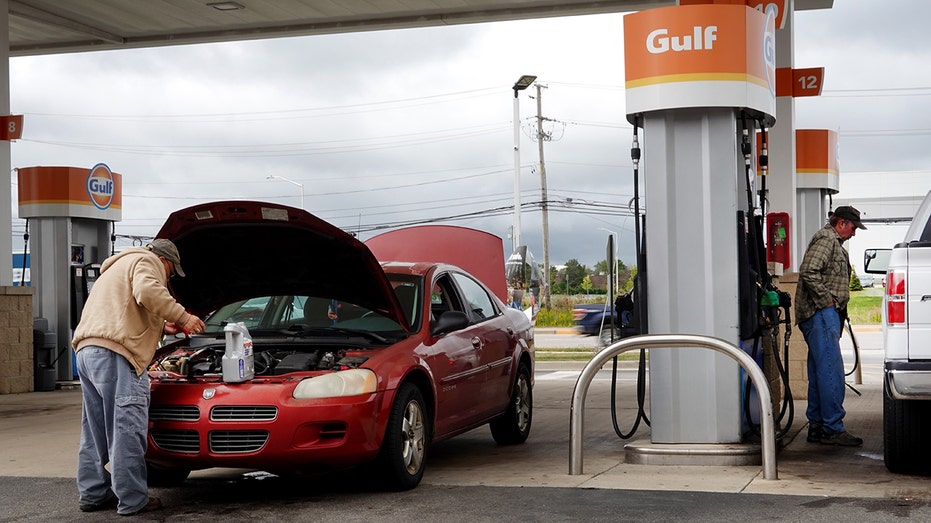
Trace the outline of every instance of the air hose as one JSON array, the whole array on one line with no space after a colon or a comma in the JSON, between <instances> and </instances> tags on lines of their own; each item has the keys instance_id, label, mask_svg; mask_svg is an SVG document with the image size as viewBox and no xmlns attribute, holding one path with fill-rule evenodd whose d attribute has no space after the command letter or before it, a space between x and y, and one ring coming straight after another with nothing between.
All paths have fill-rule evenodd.
<instances>
[{"instance_id":1,"label":"air hose","mask_svg":"<svg viewBox=\"0 0 931 523\"><path fill-rule=\"evenodd\" d=\"M860 367L860 361L859 346L850 321L849 317L848 315L845 319L846 326L851 338L854 350L854 365L850 371L845 373L845 377L853 374ZM857 389L845 381L845 385L852 390L859 396L863 394Z\"/></svg>"},{"instance_id":2,"label":"air hose","mask_svg":"<svg viewBox=\"0 0 931 523\"><path fill-rule=\"evenodd\" d=\"M24 245L22 261L22 269L20 281L20 287L25 286L26 266L26 261L28 254L29 228L29 219L27 218L25 222L25 229L23 237L24 241Z\"/></svg>"},{"instance_id":3,"label":"air hose","mask_svg":"<svg viewBox=\"0 0 931 523\"><path fill-rule=\"evenodd\" d=\"M645 293L641 292L645 287L645 265L642 258L643 254L641 247L642 236L640 224L639 189L639 163L641 156L641 151L638 138L638 126L636 118L633 127L633 139L631 149L631 158L633 166L634 189L635 244L637 264L637 273L635 281L635 300L634 307L636 311L635 332L642 335L646 324L645 311ZM635 434L641 421L650 427L650 421L644 408L646 393L646 356L645 349L640 349L637 379L637 401L638 409L636 417L629 432L625 433L621 430L618 424L616 402L618 357L613 357L610 407L613 426L616 433L621 439L629 439ZM621 311L616 311L612 317L621 318Z\"/></svg>"}]
</instances>

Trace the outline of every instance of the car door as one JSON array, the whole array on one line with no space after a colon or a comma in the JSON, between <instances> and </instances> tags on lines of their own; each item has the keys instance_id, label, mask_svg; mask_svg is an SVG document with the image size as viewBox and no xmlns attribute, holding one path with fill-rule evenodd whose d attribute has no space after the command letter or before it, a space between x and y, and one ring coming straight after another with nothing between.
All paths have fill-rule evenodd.
<instances>
[{"instance_id":1,"label":"car door","mask_svg":"<svg viewBox=\"0 0 931 523\"><path fill-rule=\"evenodd\" d=\"M481 342L476 336L480 328L470 324L467 328L439 335L433 339L430 361L436 385L437 401L436 432L440 435L460 430L474 424L481 416L482 402L478 400L482 394L487 367L482 361ZM430 298L431 328L442 314L453 311L467 314L457 288L449 274L443 274L435 278Z\"/></svg>"},{"instance_id":2,"label":"car door","mask_svg":"<svg viewBox=\"0 0 931 523\"><path fill-rule=\"evenodd\" d=\"M452 276L458 286L471 318L472 324L470 330L472 345L477 346L479 362L486 367L485 382L482 388L480 411L482 416L489 416L501 412L510 395L514 348L513 337L513 327L487 289L475 279L465 273L453 272Z\"/></svg>"}]
</instances>

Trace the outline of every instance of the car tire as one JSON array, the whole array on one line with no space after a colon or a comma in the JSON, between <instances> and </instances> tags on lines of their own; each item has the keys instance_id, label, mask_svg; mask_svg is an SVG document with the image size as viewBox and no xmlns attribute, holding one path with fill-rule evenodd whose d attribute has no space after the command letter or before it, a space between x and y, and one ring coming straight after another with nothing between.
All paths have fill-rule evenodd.
<instances>
[{"instance_id":1,"label":"car tire","mask_svg":"<svg viewBox=\"0 0 931 523\"><path fill-rule=\"evenodd\" d=\"M405 383L398 389L391 411L377 464L383 484L387 489L397 491L409 490L417 486L422 478L425 468L431 433L430 422L422 394L416 386L410 383Z\"/></svg>"},{"instance_id":2,"label":"car tire","mask_svg":"<svg viewBox=\"0 0 931 523\"><path fill-rule=\"evenodd\" d=\"M519 444L525 442L529 435L532 423L533 405L533 398L530 372L526 363L520 363L516 375L514 387L505 414L493 420L489 424L493 438L498 444L509 445Z\"/></svg>"},{"instance_id":3,"label":"car tire","mask_svg":"<svg viewBox=\"0 0 931 523\"><path fill-rule=\"evenodd\" d=\"M883 409L884 461L888 470L893 473L931 475L931 455L925 437L931 433L931 402L920 400L897 400L892 395L887 382L884 387Z\"/></svg>"},{"instance_id":4,"label":"car tire","mask_svg":"<svg viewBox=\"0 0 931 523\"><path fill-rule=\"evenodd\" d=\"M147 462L147 482L149 486L156 487L173 487L181 485L188 477L191 471L187 469L163 468Z\"/></svg>"}]
</instances>

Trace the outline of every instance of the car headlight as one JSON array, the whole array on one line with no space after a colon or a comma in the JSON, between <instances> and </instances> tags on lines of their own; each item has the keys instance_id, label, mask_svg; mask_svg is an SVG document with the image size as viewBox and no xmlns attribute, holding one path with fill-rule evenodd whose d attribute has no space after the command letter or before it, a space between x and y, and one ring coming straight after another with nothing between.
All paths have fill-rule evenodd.
<instances>
[{"instance_id":1,"label":"car headlight","mask_svg":"<svg viewBox=\"0 0 931 523\"><path fill-rule=\"evenodd\" d=\"M377 380L374 372L368 369L349 369L351 370L340 371L302 380L293 391L293 397L297 399L307 399L341 397L372 393L376 391Z\"/></svg>"}]
</instances>

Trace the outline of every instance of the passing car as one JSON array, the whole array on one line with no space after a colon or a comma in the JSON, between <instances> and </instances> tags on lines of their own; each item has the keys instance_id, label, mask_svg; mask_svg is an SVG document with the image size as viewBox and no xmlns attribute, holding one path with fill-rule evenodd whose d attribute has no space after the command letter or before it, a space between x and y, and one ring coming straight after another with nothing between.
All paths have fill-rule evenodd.
<instances>
[{"instance_id":1,"label":"passing car","mask_svg":"<svg viewBox=\"0 0 931 523\"><path fill-rule=\"evenodd\" d=\"M875 283L875 277L871 274L858 274L857 276L860 283L861 287L865 288L869 288L873 287Z\"/></svg>"},{"instance_id":2,"label":"passing car","mask_svg":"<svg viewBox=\"0 0 931 523\"><path fill-rule=\"evenodd\" d=\"M572 311L574 324L576 329L580 334L594 336L600 335L605 327L609 327L613 317L613 307L605 303L598 303L594 304L579 304L574 306Z\"/></svg>"},{"instance_id":3,"label":"passing car","mask_svg":"<svg viewBox=\"0 0 931 523\"><path fill-rule=\"evenodd\" d=\"M182 482L192 470L217 467L252 468L276 474L313 474L360 465L371 466L386 489L411 489L421 481L432 444L488 423L493 440L503 445L525 442L532 425L534 352L533 329L525 314L509 307L466 268L445 262L409 260L377 260L371 250L351 235L302 210L263 202L228 201L198 205L172 213L157 236L172 239L179 249L186 278L172 278L171 289L181 304L204 319L207 329L201 334L167 339L149 369L151 392L149 443L146 456L151 484L166 484ZM467 242L471 229L461 228L461 241Z\"/></svg>"},{"instance_id":4,"label":"passing car","mask_svg":"<svg viewBox=\"0 0 931 523\"><path fill-rule=\"evenodd\" d=\"M634 323L634 314L633 291L617 296L613 304L606 303L592 304L579 304L574 307L572 313L576 331L584 335L599 336L598 344L601 347L605 347L616 341L636 334L636 327Z\"/></svg>"}]
</instances>

